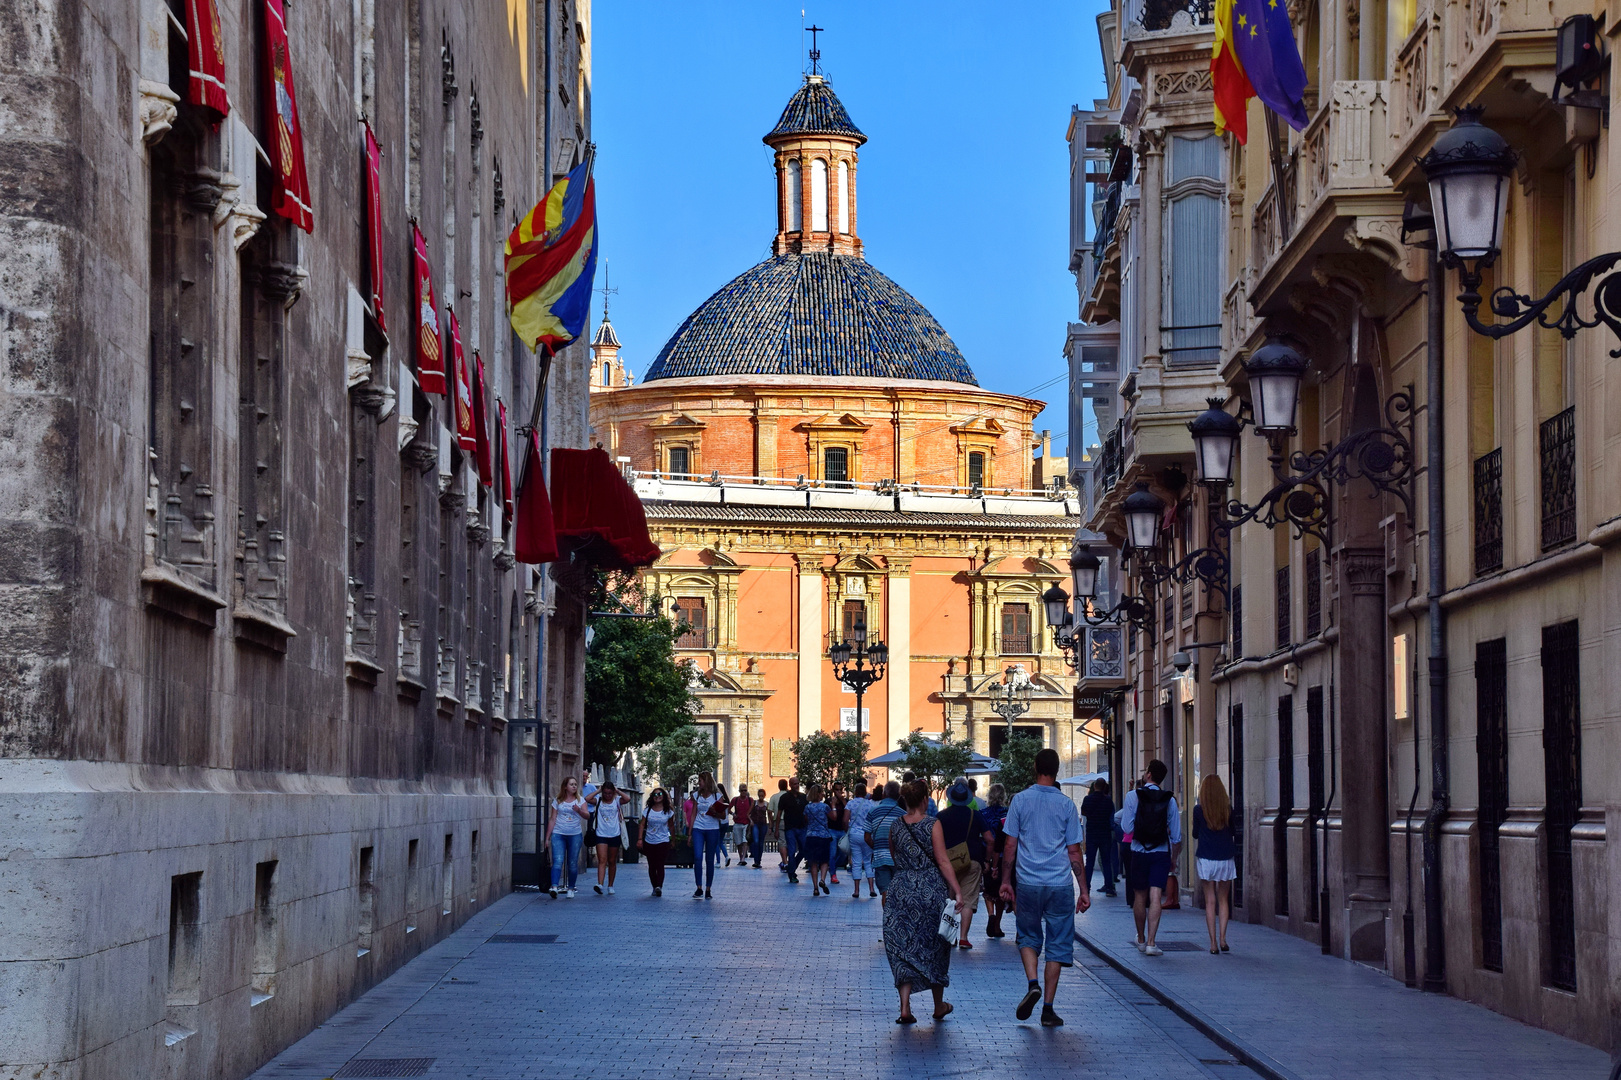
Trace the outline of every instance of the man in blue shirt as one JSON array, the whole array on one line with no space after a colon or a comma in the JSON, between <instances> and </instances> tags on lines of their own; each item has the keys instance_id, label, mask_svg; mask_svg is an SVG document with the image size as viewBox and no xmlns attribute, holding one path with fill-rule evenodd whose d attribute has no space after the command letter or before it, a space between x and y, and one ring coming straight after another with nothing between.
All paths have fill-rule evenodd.
<instances>
[{"instance_id":1,"label":"man in blue shirt","mask_svg":"<svg viewBox=\"0 0 1621 1080\"><path fill-rule=\"evenodd\" d=\"M1168 772L1167 765L1155 758L1149 762L1140 788L1125 795L1120 824L1123 835L1131 838L1131 863L1128 874L1138 938L1137 948L1147 956L1160 957L1164 951L1155 944L1162 913L1162 895L1182 842L1179 810L1174 796L1160 787Z\"/></svg>"},{"instance_id":2,"label":"man in blue shirt","mask_svg":"<svg viewBox=\"0 0 1621 1080\"><path fill-rule=\"evenodd\" d=\"M1035 759L1036 783L1013 797L1004 824L1006 839L1001 899L1016 904L1017 940L1029 987L1015 1010L1018 1020L1028 1020L1038 997L1043 1001L1042 1026L1063 1025L1053 1006L1061 968L1073 965L1074 915L1090 907L1089 884L1084 875L1081 845L1083 833L1076 805L1055 783L1060 764L1056 750L1042 749ZM1037 983L1037 961L1045 945L1046 958L1044 986Z\"/></svg>"}]
</instances>

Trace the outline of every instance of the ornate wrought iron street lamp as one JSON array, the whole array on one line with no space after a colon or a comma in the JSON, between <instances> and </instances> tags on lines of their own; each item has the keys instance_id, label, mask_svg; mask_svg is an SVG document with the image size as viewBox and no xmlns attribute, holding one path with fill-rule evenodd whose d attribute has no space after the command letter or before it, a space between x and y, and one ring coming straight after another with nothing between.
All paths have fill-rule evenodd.
<instances>
[{"instance_id":1,"label":"ornate wrought iron street lamp","mask_svg":"<svg viewBox=\"0 0 1621 1080\"><path fill-rule=\"evenodd\" d=\"M1041 595L1048 624L1053 630L1056 643L1064 655L1066 664L1073 670L1079 670L1079 650L1084 647L1084 625L1098 626L1118 624L1122 619L1146 630L1149 608L1141 599L1125 596L1106 612L1097 612L1094 606L1101 561L1088 544L1079 542L1074 549L1069 561L1074 599L1073 610L1070 603L1072 595L1055 583Z\"/></svg>"},{"instance_id":2,"label":"ornate wrought iron street lamp","mask_svg":"<svg viewBox=\"0 0 1621 1080\"><path fill-rule=\"evenodd\" d=\"M1033 685L1023 665L1011 665L1005 669L1004 680L998 692L994 695L991 705L992 710L1004 719L1007 735L1011 739L1014 721L1030 710L1033 691Z\"/></svg>"},{"instance_id":3,"label":"ornate wrought iron street lamp","mask_svg":"<svg viewBox=\"0 0 1621 1080\"><path fill-rule=\"evenodd\" d=\"M856 692L856 732L864 731L862 706L866 690L885 676L888 660L888 646L881 641L868 641L867 629L864 621L857 621L852 628L853 640L842 640L830 646L829 657L834 666L836 679Z\"/></svg>"},{"instance_id":4,"label":"ornate wrought iron street lamp","mask_svg":"<svg viewBox=\"0 0 1621 1080\"><path fill-rule=\"evenodd\" d=\"M1482 270L1490 267L1501 252L1510 184L1517 156L1504 137L1481 122L1483 107L1473 105L1458 107L1454 124L1438 138L1432 150L1418 161L1428 180L1438 255L1445 265L1457 268L1462 291L1458 297L1467 323L1476 332L1497 340L1536 322L1543 327L1557 330L1568 340L1580 330L1605 325L1621 338L1621 273L1613 270L1621 260L1621 252L1612 252L1587 260L1564 275L1543 298L1535 299L1505 286L1495 289L1490 298L1491 316L1509 321L1485 323L1480 318ZM1577 308L1577 298L1592 288L1592 317L1583 316ZM1550 317L1550 310L1562 299L1557 316ZM1609 353L1621 358L1621 346Z\"/></svg>"}]
</instances>

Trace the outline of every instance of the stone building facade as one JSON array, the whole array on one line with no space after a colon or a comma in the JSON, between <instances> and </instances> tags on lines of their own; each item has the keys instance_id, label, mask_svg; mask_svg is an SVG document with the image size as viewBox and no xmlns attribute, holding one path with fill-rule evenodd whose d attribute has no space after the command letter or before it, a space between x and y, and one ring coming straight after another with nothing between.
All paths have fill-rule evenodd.
<instances>
[{"instance_id":1,"label":"stone building facade","mask_svg":"<svg viewBox=\"0 0 1621 1080\"><path fill-rule=\"evenodd\" d=\"M1063 483L1031 491L1032 425L1042 403L982 389L948 335L916 300L865 260L856 226L855 174L862 135L824 78L809 75L765 140L774 150L778 227L771 256L721 289L685 321L636 386L597 386L592 396L593 437L631 472L664 557L644 573L652 592L676 604L688 627L677 647L702 673L700 722L714 727L725 784L770 787L793 771L789 745L802 734L856 728L856 695L837 681L826 653L831 641L851 637L857 621L892 649L887 675L864 695L860 724L878 755L913 731L971 738L982 752L998 750L1007 728L990 706L1012 667L1020 664L1036 684L1025 726L1080 768L1090 767L1095 742L1072 723L1072 676L1044 627L1040 593L1060 576L1079 507ZM595 366L617 355L617 337Z\"/></svg>"},{"instance_id":2,"label":"stone building facade","mask_svg":"<svg viewBox=\"0 0 1621 1080\"><path fill-rule=\"evenodd\" d=\"M1621 795L1610 756L1617 720L1614 559L1618 500L1609 434L1619 386L1609 330L1526 330L1494 341L1465 325L1453 271L1433 266L1425 229L1403 231L1430 207L1419 159L1452 122L1450 109L1475 102L1518 152L1502 252L1486 283L1539 297L1570 267L1621 244L1614 217L1617 145L1600 121L1608 84L1577 104L1554 81L1558 27L1589 10L1563 3L1527 10L1500 3L1377 5L1305 0L1288 5L1309 80L1305 130L1283 133L1273 162L1259 103L1251 103L1248 146L1212 132L1209 8L1198 4L1117 3L1098 23L1109 74L1108 95L1080 126L1098 218L1095 263L1081 266L1084 321L1120 324L1119 424L1105 431L1093 472L1092 524L1119 543L1122 501L1140 481L1174 507L1172 556L1210 544L1211 494L1199 483L1186 423L1213 399L1235 414L1251 395L1243 361L1273 336L1288 339L1311 361L1287 453L1317 450L1383 426L1408 440L1411 471L1402 493L1377 492L1360 480L1328 486L1332 530L1324 537L1249 523L1232 534L1230 595L1198 585L1157 592L1128 576L1117 587L1144 594L1157 618L1129 655L1122 730L1128 772L1153 755L1172 762L1179 791L1215 770L1231 787L1244 831L1236 916L1325 943L1326 949L1596 1045L1617 1050L1621 912L1609 897L1618 865L1607 835ZM1194 230L1215 239L1219 337L1195 365L1174 350L1177 265ZM1277 482L1265 443L1245 433L1230 497L1254 504ZM1191 643L1210 643L1187 676L1175 677L1167 661ZM1212 199L1213 219L1177 210L1187 196Z\"/></svg>"},{"instance_id":3,"label":"stone building facade","mask_svg":"<svg viewBox=\"0 0 1621 1080\"><path fill-rule=\"evenodd\" d=\"M414 373L412 221L425 233L440 310L455 309L466 349L484 359L490 392L526 423L536 388L534 358L516 343L503 315L500 243L515 219L589 139L590 10L584 1L483 9L422 0L402 6L78 1L16 9L7 18L0 184L0 341L8 361L0 402L13 449L0 464L0 515L6 535L0 722L0 1074L67 1078L243 1076L509 888L513 820L506 765L525 718L553 716L559 768L573 768L580 748L581 599L512 560L501 510L447 430L446 399L421 393ZM292 103L266 71L291 72L314 222L307 233L276 211L274 188ZM585 446L583 347L560 359L546 410L551 445ZM221 118L189 98L189 46L215 40L229 114ZM380 144L380 272L370 271L365 121ZM286 50L271 33L271 17L286 24Z\"/></svg>"}]
</instances>

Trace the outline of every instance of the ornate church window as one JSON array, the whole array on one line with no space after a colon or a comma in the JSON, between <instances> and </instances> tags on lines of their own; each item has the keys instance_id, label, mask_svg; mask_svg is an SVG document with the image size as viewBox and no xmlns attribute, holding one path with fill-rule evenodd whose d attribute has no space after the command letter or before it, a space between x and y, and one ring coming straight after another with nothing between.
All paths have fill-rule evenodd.
<instances>
[{"instance_id":1,"label":"ornate church window","mask_svg":"<svg viewBox=\"0 0 1621 1080\"><path fill-rule=\"evenodd\" d=\"M790 159L786 167L787 201L788 231L803 231L803 210L802 171L799 159Z\"/></svg>"},{"instance_id":2,"label":"ornate church window","mask_svg":"<svg viewBox=\"0 0 1621 1080\"><path fill-rule=\"evenodd\" d=\"M828 165L825 159L818 158L813 160L812 193L812 232L828 232Z\"/></svg>"}]
</instances>

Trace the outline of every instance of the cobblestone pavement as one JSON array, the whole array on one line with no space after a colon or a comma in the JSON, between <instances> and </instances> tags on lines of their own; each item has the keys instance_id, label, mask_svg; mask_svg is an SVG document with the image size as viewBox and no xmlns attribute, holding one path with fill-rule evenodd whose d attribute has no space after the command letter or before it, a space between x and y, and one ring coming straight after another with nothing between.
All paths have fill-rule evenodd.
<instances>
[{"instance_id":1,"label":"cobblestone pavement","mask_svg":"<svg viewBox=\"0 0 1621 1080\"><path fill-rule=\"evenodd\" d=\"M848 884L814 900L807 885L789 886L768 858L765 870L718 869L714 901L693 901L689 874L672 867L663 899L651 899L643 865L623 866L616 896L595 896L582 876L583 893L572 901L528 893L504 897L254 1074L258 1080L319 1080L339 1074L479 1078L657 1078L956 1077L1237 1078L1255 1075L1085 950L1076 948L1077 969L1065 973L1056 1004L1068 1025L1054 1030L1016 1021L1012 1011L1025 986L1013 939L986 941L983 910L973 925L974 950L953 956L950 1019L932 1022L926 993L914 1004L918 1025L896 1026L897 1003L879 935L881 913L877 900L851 901ZM386 1071L367 1063L379 1059L432 1059L425 1072ZM502 942L514 935L557 935L556 943Z\"/></svg>"},{"instance_id":2,"label":"cobblestone pavement","mask_svg":"<svg viewBox=\"0 0 1621 1080\"><path fill-rule=\"evenodd\" d=\"M1081 943L1101 950L1274 1068L1277 1075L1305 1080L1342 1080L1349 1077L1412 1080L1478 1080L1483 1077L1512 1077L1518 1080L1604 1080L1611 1066L1605 1053L1452 997L1407 989L1402 983L1360 964L1323 956L1317 944L1255 925L1230 923L1228 955L1210 956L1203 911L1190 905L1165 914L1156 942L1169 950L1159 958L1145 957L1134 948L1135 926L1123 899L1101 898L1077 923Z\"/></svg>"}]
</instances>

